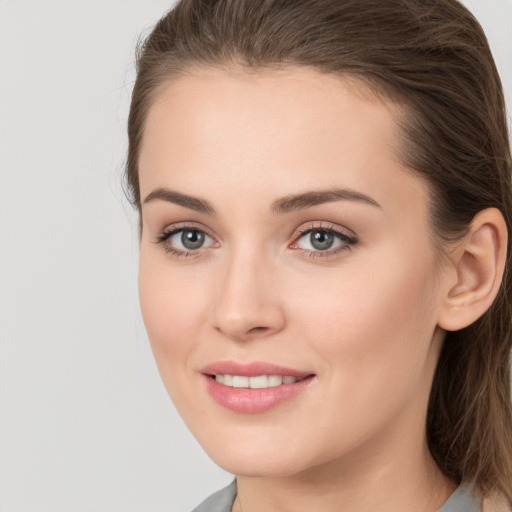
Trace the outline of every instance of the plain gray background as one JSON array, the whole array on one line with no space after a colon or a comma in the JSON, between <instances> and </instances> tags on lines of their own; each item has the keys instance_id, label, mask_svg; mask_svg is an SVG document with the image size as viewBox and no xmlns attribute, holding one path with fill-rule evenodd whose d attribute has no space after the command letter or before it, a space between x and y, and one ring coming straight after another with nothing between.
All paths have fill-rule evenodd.
<instances>
[{"instance_id":1,"label":"plain gray background","mask_svg":"<svg viewBox=\"0 0 512 512\"><path fill-rule=\"evenodd\" d=\"M70 0L0 0L0 512L185 512L232 478L212 463L185 428L165 392L155 367L139 311L136 285L137 263L136 217L124 199L120 184L126 146L125 126L133 74L133 52L137 37L173 4L170 0L90 0L84 3ZM466 0L487 31L504 82L509 107L512 103L512 0Z\"/></svg>"}]
</instances>

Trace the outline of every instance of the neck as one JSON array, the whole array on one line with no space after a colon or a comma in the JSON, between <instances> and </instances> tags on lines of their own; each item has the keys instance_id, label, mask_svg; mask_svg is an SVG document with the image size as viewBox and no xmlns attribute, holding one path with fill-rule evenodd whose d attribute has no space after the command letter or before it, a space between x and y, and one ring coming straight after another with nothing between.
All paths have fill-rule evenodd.
<instances>
[{"instance_id":1,"label":"neck","mask_svg":"<svg viewBox=\"0 0 512 512\"><path fill-rule=\"evenodd\" d=\"M268 512L302 512L314 510L325 512L343 511L372 512L376 510L383 512L436 512L455 489L456 485L442 474L432 458L425 441L421 441L415 446L410 446L399 454L388 449L380 450L370 456L371 447L367 447L364 454L361 450L340 460L332 461L291 476L267 477L241 476L237 477L238 493L232 512L254 512L264 510Z\"/></svg>"},{"instance_id":2,"label":"neck","mask_svg":"<svg viewBox=\"0 0 512 512\"><path fill-rule=\"evenodd\" d=\"M340 449L342 455L332 459L332 453L324 454L324 460L301 462L305 469L283 475L237 476L238 494L232 512L308 512L315 510L330 512L436 512L456 488L456 484L442 473L432 457L427 444L426 425L426 414L430 389L442 339L439 334L435 348L431 351L430 364L420 385L424 388L386 425L381 425L378 431L349 451Z\"/></svg>"}]
</instances>

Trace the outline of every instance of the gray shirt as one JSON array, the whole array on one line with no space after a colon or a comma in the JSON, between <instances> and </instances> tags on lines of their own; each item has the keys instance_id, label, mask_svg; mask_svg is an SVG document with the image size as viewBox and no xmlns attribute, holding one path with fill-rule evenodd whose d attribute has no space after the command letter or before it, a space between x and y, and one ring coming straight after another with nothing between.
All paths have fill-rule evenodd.
<instances>
[{"instance_id":1,"label":"gray shirt","mask_svg":"<svg viewBox=\"0 0 512 512\"><path fill-rule=\"evenodd\" d=\"M471 486L467 484L461 484L437 512L481 512L481 508L479 499L473 495ZM233 481L230 485L212 495L195 508L192 512L230 512L235 499L237 490L236 481Z\"/></svg>"}]
</instances>

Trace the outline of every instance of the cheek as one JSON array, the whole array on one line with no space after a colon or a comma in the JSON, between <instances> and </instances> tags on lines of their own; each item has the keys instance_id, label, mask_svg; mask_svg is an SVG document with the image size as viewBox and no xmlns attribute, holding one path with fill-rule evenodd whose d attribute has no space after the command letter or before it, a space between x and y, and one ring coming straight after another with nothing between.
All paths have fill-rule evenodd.
<instances>
[{"instance_id":1,"label":"cheek","mask_svg":"<svg viewBox=\"0 0 512 512\"><path fill-rule=\"evenodd\" d=\"M204 286L198 294L198 283L196 278L191 282L190 278L178 268L172 269L161 256L157 258L152 258L141 248L139 271L139 295L142 314L157 364L161 372L168 371L172 374L170 367L176 368L183 365L183 358L193 348L198 339L197 332L208 296Z\"/></svg>"},{"instance_id":2,"label":"cheek","mask_svg":"<svg viewBox=\"0 0 512 512\"><path fill-rule=\"evenodd\" d=\"M358 383L359 393L383 393L397 391L404 392L424 374L429 350L436 325L436 296L433 284L433 259L415 254L415 258L408 257L393 261L391 257L379 259L383 264L376 261L361 262L356 271L341 270L337 276L325 281L324 286L316 288L317 292L296 305L296 311L300 309L303 322L301 328L310 344L322 357L327 371L337 386L344 387Z\"/></svg>"},{"instance_id":3,"label":"cheek","mask_svg":"<svg viewBox=\"0 0 512 512\"><path fill-rule=\"evenodd\" d=\"M316 404L315 416L328 437L335 439L339 450L348 450L394 422L404 411L421 420L426 409L432 375L436 360L436 351L431 350L435 326L435 290L433 286L430 262L422 266L403 263L381 266L374 265L362 266L350 274L342 269L337 277L318 281L306 299L295 299L295 317L301 319L296 332L302 334L303 347L316 363L325 390L324 399ZM327 458L333 446L329 444L321 454Z\"/></svg>"}]
</instances>

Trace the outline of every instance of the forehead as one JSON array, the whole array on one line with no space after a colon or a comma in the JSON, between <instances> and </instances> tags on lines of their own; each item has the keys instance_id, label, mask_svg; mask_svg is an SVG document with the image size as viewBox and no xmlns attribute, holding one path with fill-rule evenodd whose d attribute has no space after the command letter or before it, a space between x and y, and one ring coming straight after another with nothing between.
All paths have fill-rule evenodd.
<instances>
[{"instance_id":1,"label":"forehead","mask_svg":"<svg viewBox=\"0 0 512 512\"><path fill-rule=\"evenodd\" d=\"M267 134L286 125L290 131L304 128L307 122L322 120L324 128L336 129L336 116L341 114L343 118L354 114L359 118L363 111L380 124L387 124L393 131L385 130L390 136L395 130L395 120L403 114L403 110L398 103L386 98L384 94L376 94L367 83L351 75L335 75L331 73L321 73L313 68L301 67L290 67L274 69L245 70L238 67L220 68L206 68L196 67L188 70L186 74L165 82L159 90L146 118L144 142L159 130L165 117L171 116L174 126L191 128L199 136L203 126L205 131L210 127L206 124L213 120L219 127L226 127L233 130L238 126L257 128L257 122L264 126ZM315 124L310 124L312 130L319 127Z\"/></svg>"},{"instance_id":2,"label":"forehead","mask_svg":"<svg viewBox=\"0 0 512 512\"><path fill-rule=\"evenodd\" d=\"M262 189L260 197L298 192L305 188L343 186L383 194L393 192L387 171L405 172L398 159L399 133L397 120L402 114L399 105L374 94L358 79L325 74L309 68L299 67L248 72L237 68L221 69L194 68L186 75L168 82L162 89L148 112L139 162L141 193L143 199L152 189L170 184L185 193L209 192L213 189L225 186L237 191Z\"/></svg>"}]
</instances>

